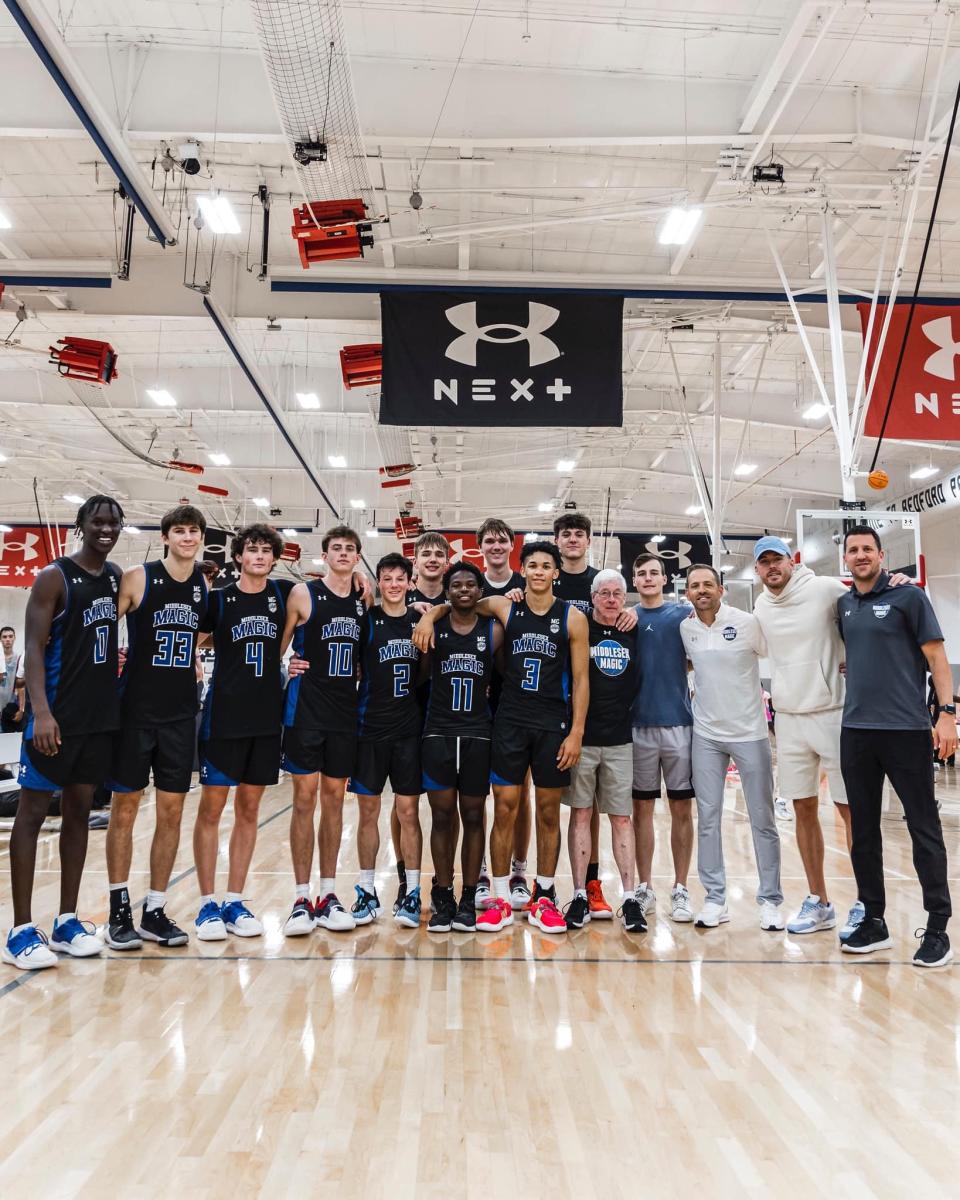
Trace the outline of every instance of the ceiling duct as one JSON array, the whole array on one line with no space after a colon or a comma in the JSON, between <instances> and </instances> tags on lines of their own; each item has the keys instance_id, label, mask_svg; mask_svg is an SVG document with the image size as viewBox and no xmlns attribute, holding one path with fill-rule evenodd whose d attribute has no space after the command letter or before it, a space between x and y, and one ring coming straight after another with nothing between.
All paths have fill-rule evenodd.
<instances>
[{"instance_id":1,"label":"ceiling duct","mask_svg":"<svg viewBox=\"0 0 960 1200\"><path fill-rule=\"evenodd\" d=\"M340 0L249 0L272 93L304 199L310 201L362 197L369 211L372 207L372 191L353 87L348 50L344 34Z\"/></svg>"}]
</instances>

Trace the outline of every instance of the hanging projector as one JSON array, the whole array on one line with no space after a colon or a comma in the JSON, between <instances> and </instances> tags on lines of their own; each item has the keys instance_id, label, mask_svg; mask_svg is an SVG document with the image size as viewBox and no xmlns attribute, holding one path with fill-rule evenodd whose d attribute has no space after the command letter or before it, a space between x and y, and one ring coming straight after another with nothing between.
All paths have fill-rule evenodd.
<instances>
[{"instance_id":1,"label":"hanging projector","mask_svg":"<svg viewBox=\"0 0 960 1200\"><path fill-rule=\"evenodd\" d=\"M199 158L200 150L199 142L195 141L189 141L179 146L179 151L182 168L185 174L193 176L199 173L201 166Z\"/></svg>"},{"instance_id":2,"label":"hanging projector","mask_svg":"<svg viewBox=\"0 0 960 1200\"><path fill-rule=\"evenodd\" d=\"M753 184L774 184L782 186L784 182L784 168L782 163L772 162L754 166L752 176Z\"/></svg>"},{"instance_id":3,"label":"hanging projector","mask_svg":"<svg viewBox=\"0 0 960 1200\"><path fill-rule=\"evenodd\" d=\"M296 161L304 167L316 162L325 162L327 158L327 144L319 141L295 142L293 155Z\"/></svg>"}]
</instances>

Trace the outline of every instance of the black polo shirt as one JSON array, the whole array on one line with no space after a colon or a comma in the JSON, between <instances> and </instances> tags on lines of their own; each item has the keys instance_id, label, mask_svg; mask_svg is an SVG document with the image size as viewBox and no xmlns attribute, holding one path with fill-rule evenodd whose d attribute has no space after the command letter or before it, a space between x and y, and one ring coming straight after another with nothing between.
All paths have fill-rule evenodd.
<instances>
[{"instance_id":1,"label":"black polo shirt","mask_svg":"<svg viewBox=\"0 0 960 1200\"><path fill-rule=\"evenodd\" d=\"M843 726L862 729L930 730L930 717L926 702L927 661L920 648L925 643L943 640L943 635L930 601L921 588L911 585L889 587L888 574L882 571L873 589L862 594L852 585L849 593L838 600L839 627L846 646L846 695L842 721Z\"/></svg>"}]
</instances>

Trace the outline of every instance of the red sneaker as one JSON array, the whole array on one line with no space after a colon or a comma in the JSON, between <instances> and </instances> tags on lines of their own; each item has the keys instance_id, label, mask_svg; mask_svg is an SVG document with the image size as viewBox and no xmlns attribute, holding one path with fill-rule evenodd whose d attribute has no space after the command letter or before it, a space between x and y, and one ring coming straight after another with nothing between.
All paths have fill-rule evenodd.
<instances>
[{"instance_id":1,"label":"red sneaker","mask_svg":"<svg viewBox=\"0 0 960 1200\"><path fill-rule=\"evenodd\" d=\"M591 920L611 920L614 914L611 907L604 897L600 880L592 880L586 884L586 889Z\"/></svg>"},{"instance_id":2,"label":"red sneaker","mask_svg":"<svg viewBox=\"0 0 960 1200\"><path fill-rule=\"evenodd\" d=\"M505 927L513 924L513 912L509 901L497 896L491 901L490 905L476 916L476 930L486 932L497 932Z\"/></svg>"},{"instance_id":3,"label":"red sneaker","mask_svg":"<svg viewBox=\"0 0 960 1200\"><path fill-rule=\"evenodd\" d=\"M545 896L541 896L534 901L528 915L529 922L544 932L557 934L567 932L567 923L554 902Z\"/></svg>"}]
</instances>

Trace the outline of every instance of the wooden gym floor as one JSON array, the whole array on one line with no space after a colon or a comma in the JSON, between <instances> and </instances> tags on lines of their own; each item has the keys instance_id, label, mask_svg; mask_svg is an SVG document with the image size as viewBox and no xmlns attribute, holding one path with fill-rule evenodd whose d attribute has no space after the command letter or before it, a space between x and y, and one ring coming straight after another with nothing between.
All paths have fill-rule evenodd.
<instances>
[{"instance_id":1,"label":"wooden gym floor","mask_svg":"<svg viewBox=\"0 0 960 1200\"><path fill-rule=\"evenodd\" d=\"M263 939L113 954L30 975L0 966L0 1194L4 1197L244 1198L492 1200L512 1196L561 1198L728 1197L932 1198L957 1195L960 1050L960 967L923 973L909 965L923 916L903 821L891 810L884 823L892 950L865 960L840 955L833 932L798 938L759 930L749 829L738 789L729 786L725 834L732 920L728 926L704 932L670 922L668 826L659 815L655 878L660 908L647 936L627 936L616 921L551 939L522 922L500 935L440 935L397 928L388 914L397 887L385 818L378 889L389 910L379 923L351 934L284 940L280 932L293 892L287 845L290 784L268 790L247 897L267 928ZM186 926L198 908L189 832L198 792L192 792L168 910ZM828 880L841 916L854 898L851 871L832 806L824 804ZM106 909L102 832L92 832L80 915L102 922ZM43 834L35 915L49 930L57 895L56 835ZM956 896L960 789L951 770L938 785ZM783 823L785 909L795 910L805 888L791 823ZM355 810L348 799L340 897L349 907L355 878ZM146 801L138 827L131 891L142 896L153 813ZM0 926L11 924L6 830L0 833ZM605 829L604 878L611 903L619 894ZM557 881L562 901L571 896L568 867Z\"/></svg>"}]
</instances>

